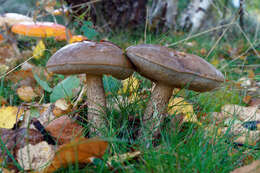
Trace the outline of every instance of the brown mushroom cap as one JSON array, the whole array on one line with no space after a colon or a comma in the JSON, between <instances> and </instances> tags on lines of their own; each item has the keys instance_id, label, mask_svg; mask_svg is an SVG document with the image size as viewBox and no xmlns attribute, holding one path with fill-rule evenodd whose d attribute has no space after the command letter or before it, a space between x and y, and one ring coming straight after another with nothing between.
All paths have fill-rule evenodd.
<instances>
[{"instance_id":1,"label":"brown mushroom cap","mask_svg":"<svg viewBox=\"0 0 260 173\"><path fill-rule=\"evenodd\" d=\"M154 81L161 82L167 85L174 87L181 88L186 87L189 89L202 92L211 90L219 86L224 80L224 75L213 66L203 59L195 55L188 54L181 52L175 51L169 48L157 45L142 44L135 46L131 46L126 50L127 55L135 65L139 73L144 76Z\"/></svg>"},{"instance_id":2,"label":"brown mushroom cap","mask_svg":"<svg viewBox=\"0 0 260 173\"><path fill-rule=\"evenodd\" d=\"M84 73L94 75L100 75L104 74L111 75L119 79L124 79L130 76L133 72L133 67L132 65L123 54L123 52L120 48L113 44L109 42L102 42L86 41L78 42L70 44L62 48L58 51L51 57L46 65L49 71L56 73L65 74L75 74Z\"/></svg>"}]
</instances>

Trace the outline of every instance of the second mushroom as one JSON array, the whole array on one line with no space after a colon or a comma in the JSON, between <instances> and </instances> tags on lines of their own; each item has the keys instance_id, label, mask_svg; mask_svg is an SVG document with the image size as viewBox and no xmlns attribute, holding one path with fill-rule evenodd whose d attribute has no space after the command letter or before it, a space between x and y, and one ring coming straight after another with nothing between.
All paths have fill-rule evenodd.
<instances>
[{"instance_id":1,"label":"second mushroom","mask_svg":"<svg viewBox=\"0 0 260 173\"><path fill-rule=\"evenodd\" d=\"M76 74L85 73L86 75L87 94L88 114L88 120L92 125L90 129L91 134L92 134L105 126L104 120L101 116L105 114L106 102L102 79L103 74L111 75L119 79L124 79L130 76L133 72L132 65L128 59L123 55L123 51L117 46L109 42L104 42L84 41L70 44L62 48L55 53L48 61L47 66L48 71L61 74Z\"/></svg>"},{"instance_id":2,"label":"second mushroom","mask_svg":"<svg viewBox=\"0 0 260 173\"><path fill-rule=\"evenodd\" d=\"M145 44L140 44L142 45L130 46L126 51L127 55L136 67L137 71L142 75L150 79L157 84L153 91L144 113L143 120L144 128L140 134L143 134L145 131L149 134L153 135L156 130L156 126L158 127L160 122L155 119L154 114L159 115L166 113L168 103L171 96L174 88L184 88L200 92L210 91L211 90L218 87L224 80L223 74L210 64L203 59L195 55L188 54L181 52L175 51L169 48L157 45ZM148 133L146 130L148 129Z\"/></svg>"}]
</instances>

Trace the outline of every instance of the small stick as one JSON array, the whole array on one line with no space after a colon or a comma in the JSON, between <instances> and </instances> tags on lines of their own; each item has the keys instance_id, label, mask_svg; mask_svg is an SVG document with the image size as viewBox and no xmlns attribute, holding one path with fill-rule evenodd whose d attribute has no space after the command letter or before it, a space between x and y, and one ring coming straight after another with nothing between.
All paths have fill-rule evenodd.
<instances>
[{"instance_id":1,"label":"small stick","mask_svg":"<svg viewBox=\"0 0 260 173\"><path fill-rule=\"evenodd\" d=\"M34 117L31 121L36 129L43 135L44 139L48 144L52 145L56 145L56 143L55 138L48 133L45 129L44 127L40 122L40 121L35 118Z\"/></svg>"}]
</instances>

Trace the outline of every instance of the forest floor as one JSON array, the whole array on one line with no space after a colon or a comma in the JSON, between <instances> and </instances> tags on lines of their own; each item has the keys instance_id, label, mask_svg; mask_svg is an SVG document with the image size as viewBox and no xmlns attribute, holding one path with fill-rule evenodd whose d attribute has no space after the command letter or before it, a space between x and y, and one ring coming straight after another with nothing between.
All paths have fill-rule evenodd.
<instances>
[{"instance_id":1,"label":"forest floor","mask_svg":"<svg viewBox=\"0 0 260 173\"><path fill-rule=\"evenodd\" d=\"M0 92L0 118L1 135L1 165L3 170L21 170L42 167L43 161L38 154L43 150L43 146L52 152L47 160L51 165L45 171L71 172L75 171L84 172L192 172L206 173L211 172L218 172L225 173L248 164L260 158L260 121L260 50L259 33L241 30L239 25L235 24L221 29L215 29L191 35L180 32L168 32L161 34L140 31L99 34L93 38L99 41L107 40L116 44L124 50L129 46L143 43L164 45L176 50L200 56L220 70L225 75L225 82L218 88L210 92L200 93L185 89L173 91L166 120L161 131L161 136L154 141L155 145L147 145L143 138L136 138L136 132L142 125L140 121L149 98L154 84L149 80L135 72L128 80L120 81L110 76L104 76L103 81L108 105L105 115L100 112L100 116L105 116L107 124L106 128L100 129L102 137L88 141L78 142L84 139L75 137L74 131L80 123L82 131L81 136L88 136L89 125L83 120L87 113L87 99L85 93L86 88L84 75L66 76L48 73L46 69L46 63L51 56L62 47L70 43L63 41L57 41L53 38L45 38L42 44L38 44L40 41L30 37L22 36L17 37L17 45L21 53L18 57L12 46L3 40L0 46L0 71L1 75ZM33 125L39 120L45 129L56 138L64 140L55 147L41 143L35 148L28 144L27 133L18 130L23 129L34 128L34 132L29 131L30 137L39 139L34 135L36 125L32 126L29 121L30 117L34 117ZM48 121L42 117L47 115L56 119L57 124L49 128ZM12 144L12 140L20 137L24 139L23 147L18 147L17 141ZM64 116L73 118L68 121L72 124L67 126ZM68 129L65 133L56 131L64 128ZM25 155L31 151L35 153L29 156ZM22 153L24 147L30 151ZM69 139L62 139L69 136Z\"/></svg>"}]
</instances>

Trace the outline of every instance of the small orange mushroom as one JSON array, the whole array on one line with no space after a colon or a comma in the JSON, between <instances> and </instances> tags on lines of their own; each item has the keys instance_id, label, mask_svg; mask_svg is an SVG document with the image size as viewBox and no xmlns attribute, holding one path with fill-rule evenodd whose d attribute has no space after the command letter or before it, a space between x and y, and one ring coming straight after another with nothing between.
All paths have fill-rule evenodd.
<instances>
[{"instance_id":1,"label":"small orange mushroom","mask_svg":"<svg viewBox=\"0 0 260 173\"><path fill-rule=\"evenodd\" d=\"M12 26L12 32L23 35L27 36L38 37L57 37L66 38L66 27L62 25L53 23L51 22L35 22L37 23L31 22L21 22L23 23L16 24Z\"/></svg>"}]
</instances>

